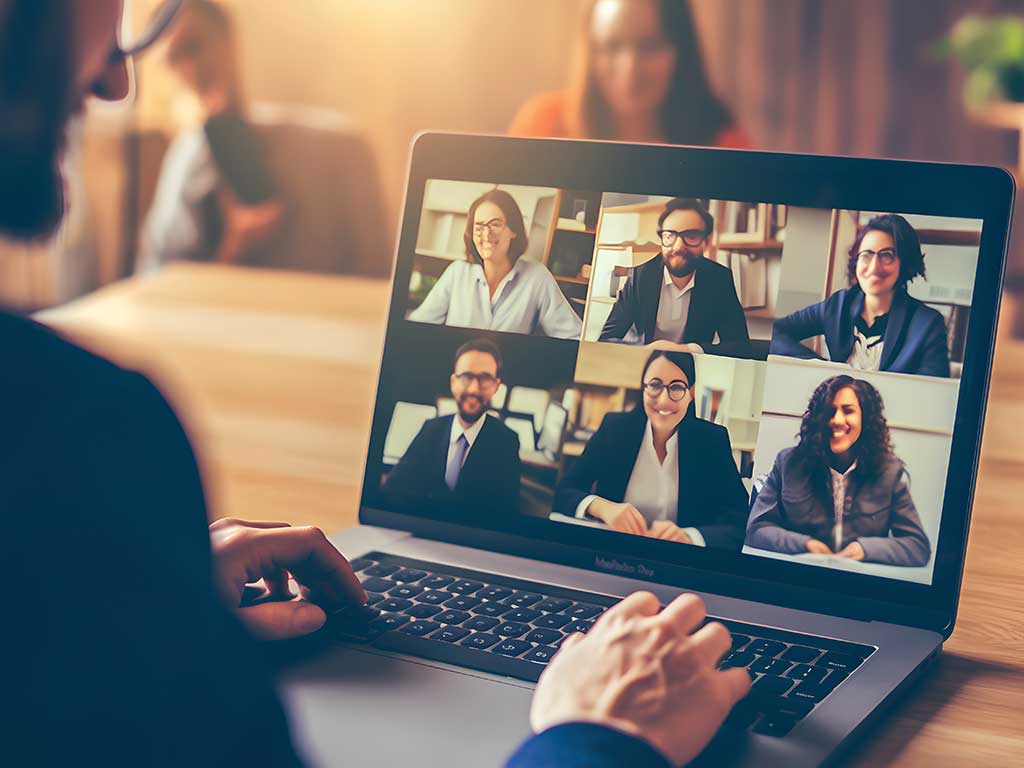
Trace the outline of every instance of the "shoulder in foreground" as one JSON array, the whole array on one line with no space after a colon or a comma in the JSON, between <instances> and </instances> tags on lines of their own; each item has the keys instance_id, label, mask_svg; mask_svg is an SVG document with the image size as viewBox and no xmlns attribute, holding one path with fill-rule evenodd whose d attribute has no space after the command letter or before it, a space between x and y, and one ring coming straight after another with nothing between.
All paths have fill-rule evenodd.
<instances>
[{"instance_id":1,"label":"shoulder in foreground","mask_svg":"<svg viewBox=\"0 0 1024 768\"><path fill-rule=\"evenodd\" d=\"M509 135L523 137L544 137L563 138L568 136L565 118L567 95L565 91L553 91L539 94L531 98L519 109L508 130Z\"/></svg>"}]
</instances>

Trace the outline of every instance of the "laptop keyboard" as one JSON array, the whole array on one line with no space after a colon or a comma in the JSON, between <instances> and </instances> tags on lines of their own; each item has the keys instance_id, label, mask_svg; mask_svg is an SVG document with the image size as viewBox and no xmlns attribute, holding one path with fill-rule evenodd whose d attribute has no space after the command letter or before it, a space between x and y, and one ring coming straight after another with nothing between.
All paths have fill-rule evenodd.
<instances>
[{"instance_id":1,"label":"laptop keyboard","mask_svg":"<svg viewBox=\"0 0 1024 768\"><path fill-rule=\"evenodd\" d=\"M342 640L534 682L568 635L577 632L586 633L605 610L618 602L616 598L379 553L372 553L351 563L369 597L366 606L341 610L330 616L327 630ZM720 668L746 668L752 679L751 693L733 709L723 727L748 730L768 736L783 737L874 653L874 647L710 617L706 620L724 623L732 637L732 649L719 663Z\"/></svg>"}]
</instances>

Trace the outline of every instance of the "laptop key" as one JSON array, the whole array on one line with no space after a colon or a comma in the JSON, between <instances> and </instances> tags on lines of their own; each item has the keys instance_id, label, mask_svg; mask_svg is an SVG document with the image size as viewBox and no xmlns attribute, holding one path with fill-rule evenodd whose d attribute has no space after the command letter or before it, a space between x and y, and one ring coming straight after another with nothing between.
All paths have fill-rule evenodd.
<instances>
[{"instance_id":1,"label":"laptop key","mask_svg":"<svg viewBox=\"0 0 1024 768\"><path fill-rule=\"evenodd\" d=\"M505 604L493 602L485 602L472 609L473 614L491 617L496 617L500 616L509 609Z\"/></svg>"},{"instance_id":2,"label":"laptop key","mask_svg":"<svg viewBox=\"0 0 1024 768\"><path fill-rule=\"evenodd\" d=\"M472 594L487 586L481 582L466 579L462 579L451 583L448 587L448 591L459 594Z\"/></svg>"},{"instance_id":3,"label":"laptop key","mask_svg":"<svg viewBox=\"0 0 1024 768\"><path fill-rule=\"evenodd\" d=\"M758 658L755 654L748 651L739 651L729 654L720 664L721 668L725 669L730 668L746 667L757 660Z\"/></svg>"},{"instance_id":4,"label":"laptop key","mask_svg":"<svg viewBox=\"0 0 1024 768\"><path fill-rule=\"evenodd\" d=\"M480 632L476 632L462 641L461 645L482 650L487 649L501 641L501 636Z\"/></svg>"},{"instance_id":5,"label":"laptop key","mask_svg":"<svg viewBox=\"0 0 1024 768\"><path fill-rule=\"evenodd\" d=\"M470 618L470 614L464 611L452 610L447 610L433 617L435 621L446 624L460 624Z\"/></svg>"},{"instance_id":6,"label":"laptop key","mask_svg":"<svg viewBox=\"0 0 1024 768\"><path fill-rule=\"evenodd\" d=\"M362 579L361 583L365 591L369 592L384 593L397 586L396 583L388 579L373 577Z\"/></svg>"},{"instance_id":7,"label":"laptop key","mask_svg":"<svg viewBox=\"0 0 1024 768\"><path fill-rule=\"evenodd\" d=\"M572 618L563 614L547 614L535 620L533 623L536 627L554 629L560 628L573 621Z\"/></svg>"},{"instance_id":8,"label":"laptop key","mask_svg":"<svg viewBox=\"0 0 1024 768\"><path fill-rule=\"evenodd\" d=\"M464 595L458 595L448 600L445 604L446 608L464 611L468 611L480 604L482 600L476 597L471 597Z\"/></svg>"},{"instance_id":9,"label":"laptop key","mask_svg":"<svg viewBox=\"0 0 1024 768\"><path fill-rule=\"evenodd\" d=\"M514 590L506 588L492 586L477 592L475 596L485 600L496 601L503 600L513 594Z\"/></svg>"},{"instance_id":10,"label":"laptop key","mask_svg":"<svg viewBox=\"0 0 1024 768\"><path fill-rule=\"evenodd\" d=\"M579 633L586 634L592 627L594 623L593 621L581 620L577 620L563 627L563 631L570 634L578 632Z\"/></svg>"},{"instance_id":11,"label":"laptop key","mask_svg":"<svg viewBox=\"0 0 1024 768\"><path fill-rule=\"evenodd\" d=\"M474 631L485 632L489 631L501 623L499 619L490 617L478 616L473 616L471 619L463 623L462 626Z\"/></svg>"},{"instance_id":12,"label":"laptop key","mask_svg":"<svg viewBox=\"0 0 1024 768\"><path fill-rule=\"evenodd\" d=\"M431 638L414 636L400 631L385 633L372 642L374 648L402 653L443 662L466 668L474 669L536 683L546 666L493 652L493 646L491 650L477 649L465 643L473 637L467 637L463 642L455 644L439 642Z\"/></svg>"},{"instance_id":13,"label":"laptop key","mask_svg":"<svg viewBox=\"0 0 1024 768\"><path fill-rule=\"evenodd\" d=\"M389 598L379 603L375 607L387 612L403 612L413 605L412 601L400 598Z\"/></svg>"},{"instance_id":14,"label":"laptop key","mask_svg":"<svg viewBox=\"0 0 1024 768\"><path fill-rule=\"evenodd\" d=\"M517 591L504 600L505 605L511 608L521 608L528 607L541 600L545 597L543 595L526 591Z\"/></svg>"},{"instance_id":15,"label":"laptop key","mask_svg":"<svg viewBox=\"0 0 1024 768\"><path fill-rule=\"evenodd\" d=\"M755 639L745 650L758 655L774 657L786 648L785 644L779 641L760 639Z\"/></svg>"},{"instance_id":16,"label":"laptop key","mask_svg":"<svg viewBox=\"0 0 1024 768\"><path fill-rule=\"evenodd\" d=\"M764 696L778 696L787 692L793 686L794 681L787 678L765 675L754 683L751 688L749 695L756 698Z\"/></svg>"},{"instance_id":17,"label":"laptop key","mask_svg":"<svg viewBox=\"0 0 1024 768\"><path fill-rule=\"evenodd\" d=\"M423 636L441 628L441 625L433 621L425 620L416 620L400 629L407 634L418 636Z\"/></svg>"},{"instance_id":18,"label":"laptop key","mask_svg":"<svg viewBox=\"0 0 1024 768\"><path fill-rule=\"evenodd\" d=\"M731 647L732 651L738 651L740 650L751 641L751 637L739 634L731 634L732 641L732 645Z\"/></svg>"},{"instance_id":19,"label":"laptop key","mask_svg":"<svg viewBox=\"0 0 1024 768\"><path fill-rule=\"evenodd\" d=\"M400 584L400 585L392 589L388 594L393 597L406 598L414 597L424 591L424 588L418 585L412 584Z\"/></svg>"},{"instance_id":20,"label":"laptop key","mask_svg":"<svg viewBox=\"0 0 1024 768\"><path fill-rule=\"evenodd\" d=\"M814 663L815 665L846 672L852 671L861 664L863 660L855 656L834 652L828 652Z\"/></svg>"},{"instance_id":21,"label":"laptop key","mask_svg":"<svg viewBox=\"0 0 1024 768\"><path fill-rule=\"evenodd\" d=\"M364 575L371 577L386 577L398 571L402 568L396 565L390 565L378 564L365 570Z\"/></svg>"},{"instance_id":22,"label":"laptop key","mask_svg":"<svg viewBox=\"0 0 1024 768\"><path fill-rule=\"evenodd\" d=\"M405 568L391 575L392 580L402 583L411 583L419 581L428 575L427 571Z\"/></svg>"},{"instance_id":23,"label":"laptop key","mask_svg":"<svg viewBox=\"0 0 1024 768\"><path fill-rule=\"evenodd\" d=\"M509 621L522 622L529 623L543 615L538 611L528 608L515 608L503 614L503 618Z\"/></svg>"},{"instance_id":24,"label":"laptop key","mask_svg":"<svg viewBox=\"0 0 1024 768\"><path fill-rule=\"evenodd\" d=\"M498 634L507 637L513 638L522 636L532 629L529 625L517 622L505 622L497 626L494 631Z\"/></svg>"},{"instance_id":25,"label":"laptop key","mask_svg":"<svg viewBox=\"0 0 1024 768\"><path fill-rule=\"evenodd\" d=\"M494 652L506 656L518 656L533 647L528 643L520 640L512 639L506 639L492 648Z\"/></svg>"},{"instance_id":26,"label":"laptop key","mask_svg":"<svg viewBox=\"0 0 1024 768\"><path fill-rule=\"evenodd\" d=\"M737 703L730 712L723 724L723 728L735 730L743 730L749 728L753 723L761 714L754 701L748 699L744 699Z\"/></svg>"},{"instance_id":27,"label":"laptop key","mask_svg":"<svg viewBox=\"0 0 1024 768\"><path fill-rule=\"evenodd\" d=\"M417 595L415 599L419 603L423 603L431 605L440 605L444 603L452 597L451 593L440 590L427 590Z\"/></svg>"},{"instance_id":28,"label":"laptop key","mask_svg":"<svg viewBox=\"0 0 1024 768\"><path fill-rule=\"evenodd\" d=\"M547 613L560 613L573 606L573 601L559 598L548 597L532 606L534 610L541 611Z\"/></svg>"},{"instance_id":29,"label":"laptop key","mask_svg":"<svg viewBox=\"0 0 1024 768\"><path fill-rule=\"evenodd\" d=\"M796 724L796 720L790 717L783 715L764 715L754 728L753 732L758 734L776 737L782 737L788 734Z\"/></svg>"},{"instance_id":30,"label":"laptop key","mask_svg":"<svg viewBox=\"0 0 1024 768\"><path fill-rule=\"evenodd\" d=\"M564 612L564 613L575 619L580 620L593 618L604 611L604 607L583 603L578 603Z\"/></svg>"},{"instance_id":31,"label":"laptop key","mask_svg":"<svg viewBox=\"0 0 1024 768\"><path fill-rule=\"evenodd\" d=\"M540 628L542 629L535 629L528 634L524 639L528 642L535 643L541 645L552 645L563 637L562 633L556 630Z\"/></svg>"},{"instance_id":32,"label":"laptop key","mask_svg":"<svg viewBox=\"0 0 1024 768\"><path fill-rule=\"evenodd\" d=\"M376 564L376 561L368 558L357 558L349 563L354 572L358 572Z\"/></svg>"},{"instance_id":33,"label":"laptop key","mask_svg":"<svg viewBox=\"0 0 1024 768\"><path fill-rule=\"evenodd\" d=\"M826 685L806 681L798 684L788 695L795 700L803 700L813 702L818 702L824 699L833 690L834 686Z\"/></svg>"},{"instance_id":34,"label":"laptop key","mask_svg":"<svg viewBox=\"0 0 1024 768\"><path fill-rule=\"evenodd\" d=\"M384 595L378 593L366 591L367 599L366 605L371 606L380 601L384 599Z\"/></svg>"},{"instance_id":35,"label":"laptop key","mask_svg":"<svg viewBox=\"0 0 1024 768\"><path fill-rule=\"evenodd\" d=\"M818 658L822 654L819 649L803 646L790 646L779 658L792 662L803 664L808 664Z\"/></svg>"},{"instance_id":36,"label":"laptop key","mask_svg":"<svg viewBox=\"0 0 1024 768\"><path fill-rule=\"evenodd\" d=\"M449 626L435 632L429 638L447 642L454 643L464 638L471 633L470 631L461 627L453 626Z\"/></svg>"},{"instance_id":37,"label":"laptop key","mask_svg":"<svg viewBox=\"0 0 1024 768\"><path fill-rule=\"evenodd\" d=\"M816 667L804 664L799 664L790 669L787 676L795 680L806 681L815 684L822 681L828 673L827 669L820 667Z\"/></svg>"},{"instance_id":38,"label":"laptop key","mask_svg":"<svg viewBox=\"0 0 1024 768\"><path fill-rule=\"evenodd\" d=\"M792 666L790 662L780 660L769 657L763 657L748 666L751 672L762 673L767 675L780 676L784 675L788 670Z\"/></svg>"},{"instance_id":39,"label":"laptop key","mask_svg":"<svg viewBox=\"0 0 1024 768\"><path fill-rule=\"evenodd\" d=\"M428 589L442 589L453 583L455 579L454 577L445 575L434 574L425 579L421 580L420 585Z\"/></svg>"},{"instance_id":40,"label":"laptop key","mask_svg":"<svg viewBox=\"0 0 1024 768\"><path fill-rule=\"evenodd\" d=\"M436 605L422 604L416 604L405 611L406 615L410 616L417 619L424 619L429 618L442 611L442 608Z\"/></svg>"},{"instance_id":41,"label":"laptop key","mask_svg":"<svg viewBox=\"0 0 1024 768\"><path fill-rule=\"evenodd\" d=\"M557 652L558 648L547 646L538 646L522 656L525 660L543 664L547 664Z\"/></svg>"},{"instance_id":42,"label":"laptop key","mask_svg":"<svg viewBox=\"0 0 1024 768\"><path fill-rule=\"evenodd\" d=\"M409 617L402 614L387 614L370 623L370 627L382 632L389 631L400 627L406 624L410 621Z\"/></svg>"},{"instance_id":43,"label":"laptop key","mask_svg":"<svg viewBox=\"0 0 1024 768\"><path fill-rule=\"evenodd\" d=\"M783 715L797 719L801 719L806 716L813 710L815 703L811 701L790 698L784 695L783 697L762 697L756 701L759 709L764 713Z\"/></svg>"}]
</instances>

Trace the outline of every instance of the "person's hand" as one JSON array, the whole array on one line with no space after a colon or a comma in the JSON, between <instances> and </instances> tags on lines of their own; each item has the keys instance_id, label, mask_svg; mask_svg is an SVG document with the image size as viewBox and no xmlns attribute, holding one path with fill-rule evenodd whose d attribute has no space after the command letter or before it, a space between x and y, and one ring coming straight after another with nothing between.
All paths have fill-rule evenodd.
<instances>
[{"instance_id":1,"label":"person's hand","mask_svg":"<svg viewBox=\"0 0 1024 768\"><path fill-rule=\"evenodd\" d=\"M827 545L820 541L812 538L813 539L808 540L806 544L807 551L816 554L833 554L831 548Z\"/></svg>"},{"instance_id":2,"label":"person's hand","mask_svg":"<svg viewBox=\"0 0 1024 768\"><path fill-rule=\"evenodd\" d=\"M865 553L863 548L859 541L853 541L837 553L841 557L845 557L854 560L863 561L865 557Z\"/></svg>"},{"instance_id":3,"label":"person's hand","mask_svg":"<svg viewBox=\"0 0 1024 768\"><path fill-rule=\"evenodd\" d=\"M647 535L650 537L673 541L688 544L693 544L689 535L681 528L673 522L666 520L660 520L652 523Z\"/></svg>"},{"instance_id":4,"label":"person's hand","mask_svg":"<svg viewBox=\"0 0 1024 768\"><path fill-rule=\"evenodd\" d=\"M254 636L260 639L282 639L304 635L319 629L326 620L325 610L355 603L362 606L366 600L366 594L348 562L319 529L312 527L293 527L286 523L268 522L249 522L228 518L215 521L209 528L219 591ZM264 580L272 600L248 607L239 607L245 585ZM290 599L289 580L292 576L299 584L299 598Z\"/></svg>"},{"instance_id":5,"label":"person's hand","mask_svg":"<svg viewBox=\"0 0 1024 768\"><path fill-rule=\"evenodd\" d=\"M630 534L643 535L647 533L647 527L646 522L642 515L634 505L626 503L616 503L600 498L594 498L587 510L588 514L601 520L611 529Z\"/></svg>"},{"instance_id":6,"label":"person's hand","mask_svg":"<svg viewBox=\"0 0 1024 768\"><path fill-rule=\"evenodd\" d=\"M742 667L717 672L716 664L731 648L730 634L717 621L701 627L706 615L704 603L694 594L681 595L660 613L658 599L650 592L637 592L606 611L586 636L575 634L566 639L539 679L531 709L531 726L536 733L565 722L584 721L599 723L645 739L677 766L691 761L706 746L734 704L748 693L751 677Z\"/></svg>"},{"instance_id":7,"label":"person's hand","mask_svg":"<svg viewBox=\"0 0 1024 768\"><path fill-rule=\"evenodd\" d=\"M243 205L229 189L223 187L218 191L217 196L224 221L224 232L217 256L218 260L228 263L242 263L251 253L252 249L262 244L272 236L281 224L285 213L285 203L279 200L271 200L255 205Z\"/></svg>"}]
</instances>

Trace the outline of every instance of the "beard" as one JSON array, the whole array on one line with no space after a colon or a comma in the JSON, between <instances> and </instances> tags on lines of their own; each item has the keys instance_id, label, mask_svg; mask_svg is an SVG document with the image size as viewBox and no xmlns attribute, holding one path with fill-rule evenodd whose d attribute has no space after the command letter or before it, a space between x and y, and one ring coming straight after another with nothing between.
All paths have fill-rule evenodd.
<instances>
[{"instance_id":1,"label":"beard","mask_svg":"<svg viewBox=\"0 0 1024 768\"><path fill-rule=\"evenodd\" d=\"M474 424L484 415L489 407L489 401L485 401L480 397L473 395L462 395L457 401L458 413L463 422L467 424ZM469 410L475 406L477 410Z\"/></svg>"},{"instance_id":2,"label":"beard","mask_svg":"<svg viewBox=\"0 0 1024 768\"><path fill-rule=\"evenodd\" d=\"M0 235L22 241L28 241L46 238L55 232L65 214L65 198L63 178L60 166L61 142L48 142L46 146L37 149L31 157L12 157L1 148L0 167L0 178L4 191L0 205Z\"/></svg>"},{"instance_id":3,"label":"beard","mask_svg":"<svg viewBox=\"0 0 1024 768\"><path fill-rule=\"evenodd\" d=\"M694 273L699 263L701 256L697 256L685 251L679 255L682 255L682 264L671 264L668 257L664 257L664 263L671 276L678 278L684 278Z\"/></svg>"}]
</instances>

